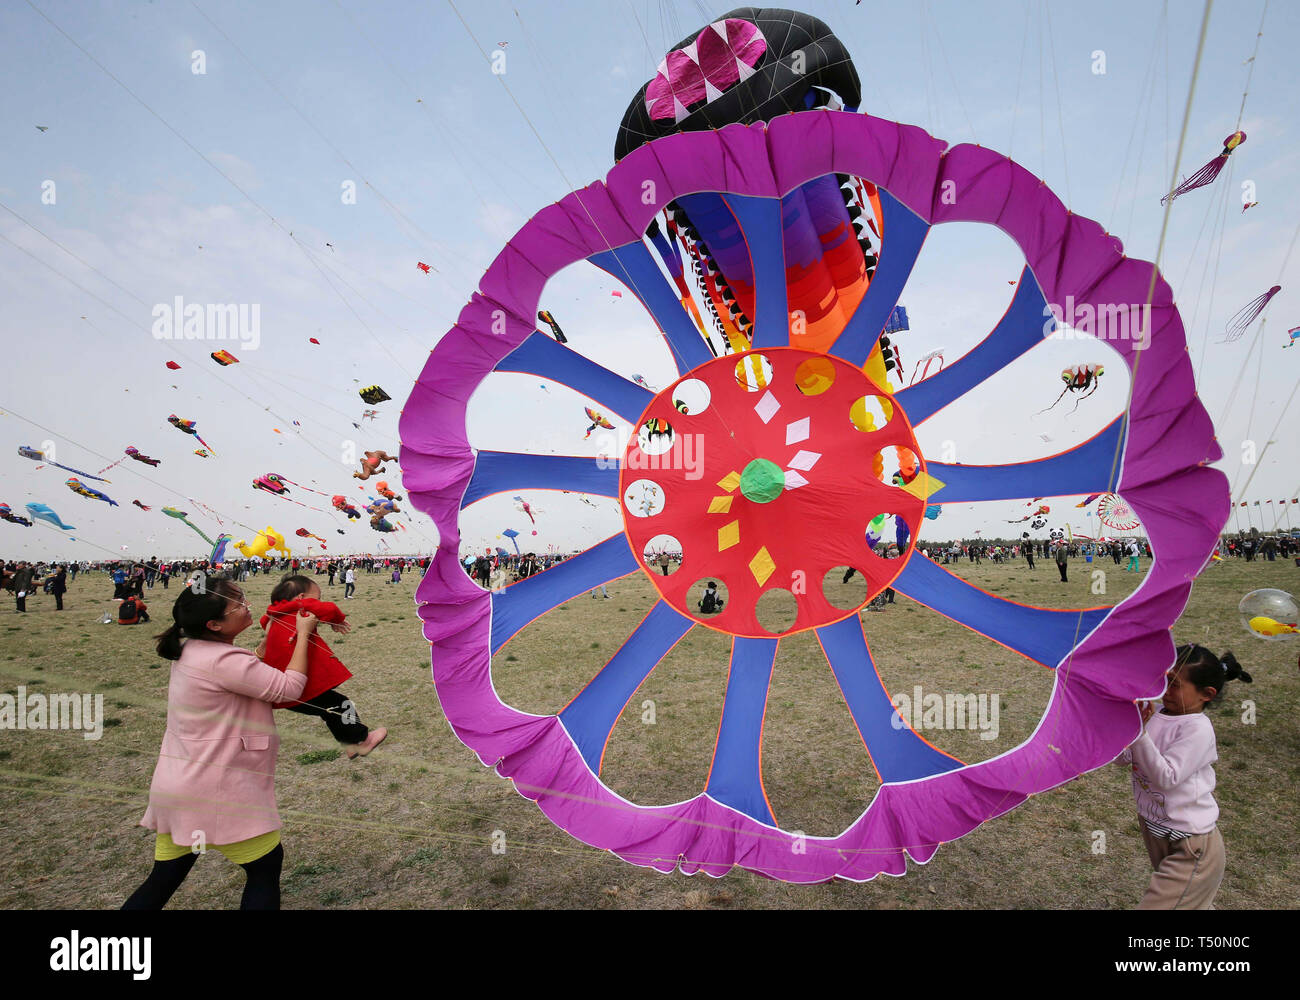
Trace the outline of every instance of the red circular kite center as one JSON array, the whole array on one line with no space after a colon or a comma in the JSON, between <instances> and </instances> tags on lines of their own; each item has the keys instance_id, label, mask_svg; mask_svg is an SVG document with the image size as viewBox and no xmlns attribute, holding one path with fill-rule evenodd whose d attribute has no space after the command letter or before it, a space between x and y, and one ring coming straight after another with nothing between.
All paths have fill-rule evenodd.
<instances>
[{"instance_id":1,"label":"red circular kite center","mask_svg":"<svg viewBox=\"0 0 1300 1000\"><path fill-rule=\"evenodd\" d=\"M893 582L910 556L926 505L927 479L913 431L899 403L855 366L836 358L791 348L772 348L710 360L658 394L643 415L623 458L619 487L626 532L633 550L664 600L684 615L720 631L746 636L784 635L847 618ZM832 606L823 592L823 578L836 567L852 567L867 580L867 594L854 609ZM788 591L799 609L794 624L777 633L761 626L755 610L761 597L773 590ZM697 606L703 583L722 583L727 599L722 611L705 616ZM873 552L874 541L894 542L898 520L907 525L909 538L898 559L884 559ZM890 480L901 470L911 483L895 487ZM670 554L670 574L664 575L660 556Z\"/></svg>"}]
</instances>

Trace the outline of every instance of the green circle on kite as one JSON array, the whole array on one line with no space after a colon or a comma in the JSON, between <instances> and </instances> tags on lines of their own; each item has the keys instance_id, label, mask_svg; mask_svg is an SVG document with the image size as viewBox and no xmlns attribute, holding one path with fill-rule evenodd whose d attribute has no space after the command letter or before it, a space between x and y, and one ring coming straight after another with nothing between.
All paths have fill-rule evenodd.
<instances>
[{"instance_id":1,"label":"green circle on kite","mask_svg":"<svg viewBox=\"0 0 1300 1000\"><path fill-rule=\"evenodd\" d=\"M784 488L785 482L784 474L780 466L767 459L758 458L753 460L746 466L741 475L740 490L743 496L754 503L770 503L779 496Z\"/></svg>"}]
</instances>

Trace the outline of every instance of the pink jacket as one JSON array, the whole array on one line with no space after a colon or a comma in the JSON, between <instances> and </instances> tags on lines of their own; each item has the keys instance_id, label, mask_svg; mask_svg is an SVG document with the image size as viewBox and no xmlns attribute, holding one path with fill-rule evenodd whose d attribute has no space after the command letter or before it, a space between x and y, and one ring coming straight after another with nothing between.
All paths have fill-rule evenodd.
<instances>
[{"instance_id":1,"label":"pink jacket","mask_svg":"<svg viewBox=\"0 0 1300 1000\"><path fill-rule=\"evenodd\" d=\"M272 703L297 700L306 684L307 674L280 671L260 661L253 652L227 643L189 639L172 667L169 687L167 724L151 787L149 805L140 825L170 835L178 845L192 845L199 831L206 845L234 843L281 828L276 802L274 784L279 742L273 718Z\"/></svg>"}]
</instances>

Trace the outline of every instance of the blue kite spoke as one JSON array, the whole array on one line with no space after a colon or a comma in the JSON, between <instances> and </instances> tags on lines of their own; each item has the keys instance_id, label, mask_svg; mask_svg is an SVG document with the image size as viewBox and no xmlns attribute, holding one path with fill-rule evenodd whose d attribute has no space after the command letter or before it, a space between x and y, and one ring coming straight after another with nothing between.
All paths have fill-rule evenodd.
<instances>
[{"instance_id":1,"label":"blue kite spoke","mask_svg":"<svg viewBox=\"0 0 1300 1000\"><path fill-rule=\"evenodd\" d=\"M776 825L764 792L759 766L764 712L778 640L736 637L733 641L730 669L718 737L706 791L714 799L768 825Z\"/></svg>"},{"instance_id":2,"label":"blue kite spoke","mask_svg":"<svg viewBox=\"0 0 1300 1000\"><path fill-rule=\"evenodd\" d=\"M493 654L523 627L543 614L571 599L609 581L627 575L640 566L621 532L576 556L493 594L492 601L491 649Z\"/></svg>"},{"instance_id":3,"label":"blue kite spoke","mask_svg":"<svg viewBox=\"0 0 1300 1000\"><path fill-rule=\"evenodd\" d=\"M1003 317L989 335L971 351L933 376L917 384L900 390L895 396L914 427L923 422L1043 341L1056 326L1055 318L1046 309L1046 301L1029 267L1022 270L1015 296Z\"/></svg>"},{"instance_id":4,"label":"blue kite spoke","mask_svg":"<svg viewBox=\"0 0 1300 1000\"><path fill-rule=\"evenodd\" d=\"M1091 494L1111 489L1112 468L1124 433L1124 420L1122 415L1083 445L1051 457L1029 462L994 466L956 465L926 462L926 473L945 484L930 495L929 502L942 504Z\"/></svg>"},{"instance_id":5,"label":"blue kite spoke","mask_svg":"<svg viewBox=\"0 0 1300 1000\"><path fill-rule=\"evenodd\" d=\"M930 227L918 216L882 188L879 192L882 208L882 232L878 266L863 298L829 353L861 367L877 341L902 293Z\"/></svg>"},{"instance_id":6,"label":"blue kite spoke","mask_svg":"<svg viewBox=\"0 0 1300 1000\"><path fill-rule=\"evenodd\" d=\"M462 509L482 498L501 492L528 489L557 489L609 497L619 497L619 462L615 459L480 451L477 456L474 472L461 504Z\"/></svg>"},{"instance_id":7,"label":"blue kite spoke","mask_svg":"<svg viewBox=\"0 0 1300 1000\"><path fill-rule=\"evenodd\" d=\"M1104 620L1111 609L1050 609L1018 604L998 597L970 584L914 551L903 571L892 584L896 591L940 613L966 627L1050 668L1056 668L1082 640Z\"/></svg>"},{"instance_id":8,"label":"blue kite spoke","mask_svg":"<svg viewBox=\"0 0 1300 1000\"><path fill-rule=\"evenodd\" d=\"M593 773L599 774L604 751L611 733L625 706L653 669L695 623L660 600L623 645L559 716Z\"/></svg>"},{"instance_id":9,"label":"blue kite spoke","mask_svg":"<svg viewBox=\"0 0 1300 1000\"><path fill-rule=\"evenodd\" d=\"M962 762L936 749L899 720L896 709L874 666L863 631L861 619L855 615L832 625L816 629L817 635L861 737L883 782L887 783L920 779L962 767Z\"/></svg>"},{"instance_id":10,"label":"blue kite spoke","mask_svg":"<svg viewBox=\"0 0 1300 1000\"><path fill-rule=\"evenodd\" d=\"M752 261L756 299L752 348L789 346L790 318L788 310L782 210L782 202L777 199L730 194L724 198L740 226Z\"/></svg>"},{"instance_id":11,"label":"blue kite spoke","mask_svg":"<svg viewBox=\"0 0 1300 1000\"><path fill-rule=\"evenodd\" d=\"M551 379L569 387L593 400L631 423L635 423L655 395L635 383L622 377L561 344L541 332L535 332L517 348L498 363L494 371L527 373Z\"/></svg>"},{"instance_id":12,"label":"blue kite spoke","mask_svg":"<svg viewBox=\"0 0 1300 1000\"><path fill-rule=\"evenodd\" d=\"M684 374L691 369L713 359L703 337L683 305L676 290L664 277L650 252L641 241L592 255L587 259L620 280L635 293L650 312L666 338L679 374Z\"/></svg>"}]
</instances>

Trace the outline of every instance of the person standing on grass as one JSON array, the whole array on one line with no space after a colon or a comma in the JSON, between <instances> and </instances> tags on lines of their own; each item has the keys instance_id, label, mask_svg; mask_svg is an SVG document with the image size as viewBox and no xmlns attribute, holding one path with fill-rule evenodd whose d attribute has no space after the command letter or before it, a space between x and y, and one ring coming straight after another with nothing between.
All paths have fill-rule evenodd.
<instances>
[{"instance_id":1,"label":"person standing on grass","mask_svg":"<svg viewBox=\"0 0 1300 1000\"><path fill-rule=\"evenodd\" d=\"M13 576L12 585L16 600L16 613L27 613L26 600L35 581L35 570L24 561L19 561Z\"/></svg>"},{"instance_id":2,"label":"person standing on grass","mask_svg":"<svg viewBox=\"0 0 1300 1000\"><path fill-rule=\"evenodd\" d=\"M345 590L345 599L352 599L355 592L355 573L353 565L349 563L346 568L344 576Z\"/></svg>"},{"instance_id":3,"label":"person standing on grass","mask_svg":"<svg viewBox=\"0 0 1300 1000\"><path fill-rule=\"evenodd\" d=\"M242 589L223 576L208 577L203 593L188 585L174 602L172 626L158 637L157 654L173 662L168 692L167 724L151 785L149 805L140 825L156 831L154 868L123 906L125 910L161 910L188 874L202 850L212 846L245 870L246 878L240 909L279 910L283 853L274 783L279 744L271 704L300 697L306 683L309 640L316 630L317 618L304 610L295 617L296 646L285 672L261 662L254 653L233 644L236 637L254 622Z\"/></svg>"},{"instance_id":4,"label":"person standing on grass","mask_svg":"<svg viewBox=\"0 0 1300 1000\"><path fill-rule=\"evenodd\" d=\"M66 592L67 588L67 583L68 571L66 567L60 566L51 583L50 592L55 597L56 605L56 611L63 611L63 596Z\"/></svg>"},{"instance_id":5,"label":"person standing on grass","mask_svg":"<svg viewBox=\"0 0 1300 1000\"><path fill-rule=\"evenodd\" d=\"M1068 582L1067 576L1068 560L1068 548L1063 541L1057 547L1055 557L1056 564L1060 573L1061 582Z\"/></svg>"},{"instance_id":6,"label":"person standing on grass","mask_svg":"<svg viewBox=\"0 0 1300 1000\"><path fill-rule=\"evenodd\" d=\"M1133 788L1143 837L1154 872L1137 909L1211 909L1226 868L1226 851L1216 824L1220 811L1212 793L1217 782L1212 765L1218 760L1215 728L1205 713L1205 705L1219 702L1227 681L1238 679L1249 684L1252 680L1230 652L1218 657L1205 647L1189 644L1179 648L1176 661L1170 672L1159 712L1154 702L1140 706L1144 729L1135 742L1117 758L1116 765L1131 767Z\"/></svg>"}]
</instances>

